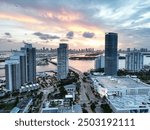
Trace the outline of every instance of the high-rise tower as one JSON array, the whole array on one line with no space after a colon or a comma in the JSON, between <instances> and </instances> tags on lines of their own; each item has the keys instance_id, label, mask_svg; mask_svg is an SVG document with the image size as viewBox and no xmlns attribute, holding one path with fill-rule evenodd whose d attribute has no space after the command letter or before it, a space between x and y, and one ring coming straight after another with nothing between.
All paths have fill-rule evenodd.
<instances>
[{"instance_id":1,"label":"high-rise tower","mask_svg":"<svg viewBox=\"0 0 150 130\"><path fill-rule=\"evenodd\" d=\"M57 49L57 78L60 79L66 79L68 75L69 70L68 61L68 44L64 43L62 43L58 46L60 47Z\"/></svg>"},{"instance_id":2,"label":"high-rise tower","mask_svg":"<svg viewBox=\"0 0 150 130\"><path fill-rule=\"evenodd\" d=\"M26 66L27 70L26 75L27 82L35 83L36 81L36 49L32 47L32 44L25 43L25 46L22 48L20 49L25 52L26 56Z\"/></svg>"},{"instance_id":3,"label":"high-rise tower","mask_svg":"<svg viewBox=\"0 0 150 130\"><path fill-rule=\"evenodd\" d=\"M25 52L22 51L16 52L9 58L13 60L14 58L14 60L18 60L18 61L20 64L20 75L21 85L23 85L27 82L26 75L27 70L26 65L26 57Z\"/></svg>"},{"instance_id":4,"label":"high-rise tower","mask_svg":"<svg viewBox=\"0 0 150 130\"><path fill-rule=\"evenodd\" d=\"M6 60L5 63L5 68L6 82L6 89L8 89L10 91L19 90L21 85L20 74L20 64L18 60Z\"/></svg>"},{"instance_id":5,"label":"high-rise tower","mask_svg":"<svg viewBox=\"0 0 150 130\"><path fill-rule=\"evenodd\" d=\"M107 75L114 76L112 75L117 75L117 71L118 67L117 61L118 57L117 59L118 55L117 53L118 39L118 34L116 33L106 33L105 36L105 74Z\"/></svg>"},{"instance_id":6,"label":"high-rise tower","mask_svg":"<svg viewBox=\"0 0 150 130\"><path fill-rule=\"evenodd\" d=\"M126 56L126 63L125 66L126 64L126 69L131 72L138 72L143 69L143 54L139 51L135 51L137 50L129 52Z\"/></svg>"}]
</instances>

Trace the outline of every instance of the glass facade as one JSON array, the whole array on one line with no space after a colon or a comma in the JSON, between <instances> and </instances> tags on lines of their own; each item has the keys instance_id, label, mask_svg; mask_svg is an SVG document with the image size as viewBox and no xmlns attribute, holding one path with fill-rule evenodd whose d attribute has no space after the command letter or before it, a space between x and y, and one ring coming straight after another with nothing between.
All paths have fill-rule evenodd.
<instances>
[{"instance_id":1,"label":"glass facade","mask_svg":"<svg viewBox=\"0 0 150 130\"><path fill-rule=\"evenodd\" d=\"M118 55L117 51L118 41L118 37L117 33L106 33L105 36L105 74L107 75L111 75L109 76L113 75L117 75L118 63L117 64Z\"/></svg>"},{"instance_id":2,"label":"glass facade","mask_svg":"<svg viewBox=\"0 0 150 130\"><path fill-rule=\"evenodd\" d=\"M66 79L68 75L69 70L68 65L68 45L64 43L60 44L59 48L57 50L57 78L60 79Z\"/></svg>"}]
</instances>

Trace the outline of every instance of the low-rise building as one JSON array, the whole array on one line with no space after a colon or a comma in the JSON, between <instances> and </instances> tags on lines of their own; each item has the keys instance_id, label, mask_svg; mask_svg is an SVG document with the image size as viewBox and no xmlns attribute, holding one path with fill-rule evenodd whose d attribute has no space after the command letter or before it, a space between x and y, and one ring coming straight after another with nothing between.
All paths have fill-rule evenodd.
<instances>
[{"instance_id":1,"label":"low-rise building","mask_svg":"<svg viewBox=\"0 0 150 130\"><path fill-rule=\"evenodd\" d=\"M34 84L33 84L21 86L19 91L21 92L19 93L25 92L32 91L30 90L35 90L39 89L39 85L40 84L36 83Z\"/></svg>"},{"instance_id":2,"label":"low-rise building","mask_svg":"<svg viewBox=\"0 0 150 130\"><path fill-rule=\"evenodd\" d=\"M96 76L92 78L92 79L94 83L94 85L95 91L96 89L99 94L103 96L104 95L109 96L114 95L118 96L131 95L150 95L150 85L144 83L137 78L125 77L119 77L103 76Z\"/></svg>"},{"instance_id":3,"label":"low-rise building","mask_svg":"<svg viewBox=\"0 0 150 130\"><path fill-rule=\"evenodd\" d=\"M75 100L76 86L75 84L72 84L64 86L65 90L67 91L68 95L72 95L73 99L74 100Z\"/></svg>"},{"instance_id":4,"label":"low-rise building","mask_svg":"<svg viewBox=\"0 0 150 130\"><path fill-rule=\"evenodd\" d=\"M150 101L148 96L146 95L127 95L125 96L112 96L108 98L107 97L107 102L113 111L113 112L118 113L146 113L150 112Z\"/></svg>"},{"instance_id":5,"label":"low-rise building","mask_svg":"<svg viewBox=\"0 0 150 130\"><path fill-rule=\"evenodd\" d=\"M73 105L71 97L72 99L72 96L68 95L66 95L65 99L56 99L45 102L41 111L41 113L82 113L82 111L81 106L77 104Z\"/></svg>"},{"instance_id":6,"label":"low-rise building","mask_svg":"<svg viewBox=\"0 0 150 130\"><path fill-rule=\"evenodd\" d=\"M150 85L146 84L142 82L137 78L125 77L120 77L102 76L93 76L92 79L94 85L94 89L99 93L101 97L105 96L107 100L107 102L110 106L112 108L113 112L150 112L150 104L149 106L150 98Z\"/></svg>"},{"instance_id":7,"label":"low-rise building","mask_svg":"<svg viewBox=\"0 0 150 130\"><path fill-rule=\"evenodd\" d=\"M25 99L23 100L17 104L17 106L13 108L10 112L11 113L28 113L29 111L30 106L32 105L32 101L34 100L31 99Z\"/></svg>"}]
</instances>

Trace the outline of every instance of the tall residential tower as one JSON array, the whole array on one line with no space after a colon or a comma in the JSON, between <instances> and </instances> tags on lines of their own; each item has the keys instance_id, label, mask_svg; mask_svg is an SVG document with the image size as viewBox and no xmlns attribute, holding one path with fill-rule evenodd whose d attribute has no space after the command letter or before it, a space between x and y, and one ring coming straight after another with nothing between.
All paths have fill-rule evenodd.
<instances>
[{"instance_id":1,"label":"tall residential tower","mask_svg":"<svg viewBox=\"0 0 150 130\"><path fill-rule=\"evenodd\" d=\"M57 48L57 79L61 80L62 79L66 79L68 75L69 70L68 59L68 44L64 43L61 43L59 46L58 50Z\"/></svg>"},{"instance_id":2,"label":"tall residential tower","mask_svg":"<svg viewBox=\"0 0 150 130\"><path fill-rule=\"evenodd\" d=\"M25 52L26 56L26 65L27 69L26 76L27 82L35 83L36 81L36 49L32 47L32 44L25 43L25 46L22 48L20 49Z\"/></svg>"},{"instance_id":3,"label":"tall residential tower","mask_svg":"<svg viewBox=\"0 0 150 130\"><path fill-rule=\"evenodd\" d=\"M118 55L117 50L118 46L117 48L118 44L118 35L119 34L115 33L109 32L111 33L106 33L105 36L105 74L107 75L114 76L112 75L117 75L118 64L117 61L118 57L117 59Z\"/></svg>"},{"instance_id":4,"label":"tall residential tower","mask_svg":"<svg viewBox=\"0 0 150 130\"><path fill-rule=\"evenodd\" d=\"M143 67L143 54L139 51L134 50L134 51L129 52L126 56L126 64L125 65L127 70L131 72L139 72Z\"/></svg>"},{"instance_id":5,"label":"tall residential tower","mask_svg":"<svg viewBox=\"0 0 150 130\"><path fill-rule=\"evenodd\" d=\"M32 44L25 44L25 47L20 49L22 50L18 52L14 52L12 56L7 60L5 62L5 66L6 84L6 88L10 91L19 90L21 86L27 83L35 83L36 81L36 49L34 48L32 48Z\"/></svg>"},{"instance_id":6,"label":"tall residential tower","mask_svg":"<svg viewBox=\"0 0 150 130\"><path fill-rule=\"evenodd\" d=\"M20 74L21 74L20 71L20 64L18 60L13 60L9 59L11 60L6 60L5 63L5 68L6 82L6 89L8 89L10 91L19 90L21 85Z\"/></svg>"},{"instance_id":7,"label":"tall residential tower","mask_svg":"<svg viewBox=\"0 0 150 130\"><path fill-rule=\"evenodd\" d=\"M18 52L14 52L14 54L9 58L13 60L18 60L20 64L20 75L21 85L23 85L27 82L26 75L27 68L26 67L26 56L24 52L20 51Z\"/></svg>"}]
</instances>

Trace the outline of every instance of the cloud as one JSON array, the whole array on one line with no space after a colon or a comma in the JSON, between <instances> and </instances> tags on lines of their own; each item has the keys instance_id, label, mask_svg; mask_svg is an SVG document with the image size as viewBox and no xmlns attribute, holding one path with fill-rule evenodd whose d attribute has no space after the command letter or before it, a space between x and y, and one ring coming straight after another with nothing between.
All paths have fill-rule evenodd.
<instances>
[{"instance_id":1,"label":"cloud","mask_svg":"<svg viewBox=\"0 0 150 130\"><path fill-rule=\"evenodd\" d=\"M34 35L45 41L51 39L59 39L59 37L67 31L69 32L65 35L68 39L73 38L72 44L76 39L78 37L74 37L74 33L81 35L86 38L86 43L91 40L95 40L99 42L99 40L104 40L104 37L100 38L106 32L118 32L120 41L125 45L122 47L126 47L126 44L129 43L134 47L138 46L142 46L142 44L149 46L149 37L146 36L149 32L148 29L150 28L150 24L149 19L150 15L149 11L150 5L150 0L145 0L141 2L141 0L135 0L137 1L129 0L125 1L121 0L87 0L83 1L79 0L59 0L55 1L45 0L33 0L35 1L28 0L24 1L20 0L1 0L0 15L0 27L5 28L0 30L2 34L8 31L13 30L12 34L17 33L12 37L16 39L21 39L19 30L17 31L19 26L22 30L26 30L29 35L34 32L36 32ZM84 38L79 37L78 42L84 46L84 41L80 40ZM52 36L53 32L57 36ZM93 45L93 42L89 42L89 44ZM48 32L47 34L39 32ZM96 38L92 39L95 36L96 34ZM130 34L128 37L128 31ZM94 32L92 33L88 31ZM134 36L131 38L130 36Z\"/></svg>"},{"instance_id":2,"label":"cloud","mask_svg":"<svg viewBox=\"0 0 150 130\"><path fill-rule=\"evenodd\" d=\"M96 35L94 33L90 32L84 32L82 36L86 38L92 38Z\"/></svg>"},{"instance_id":3,"label":"cloud","mask_svg":"<svg viewBox=\"0 0 150 130\"><path fill-rule=\"evenodd\" d=\"M67 33L66 36L68 39L73 39L74 35L74 33L75 32L71 31Z\"/></svg>"},{"instance_id":4,"label":"cloud","mask_svg":"<svg viewBox=\"0 0 150 130\"><path fill-rule=\"evenodd\" d=\"M10 33L9 32L5 32L5 35L10 38L12 37Z\"/></svg>"},{"instance_id":5,"label":"cloud","mask_svg":"<svg viewBox=\"0 0 150 130\"><path fill-rule=\"evenodd\" d=\"M32 16L28 16L24 14L20 14L16 13L12 14L14 13L10 14L12 13L1 13L0 11L0 19L6 19L20 22L25 23L37 24L41 24L41 21L36 18L35 18Z\"/></svg>"},{"instance_id":6,"label":"cloud","mask_svg":"<svg viewBox=\"0 0 150 130\"><path fill-rule=\"evenodd\" d=\"M59 39L61 38L55 35L45 34L40 32L36 32L32 34L36 36L37 36L42 40L48 40Z\"/></svg>"},{"instance_id":7,"label":"cloud","mask_svg":"<svg viewBox=\"0 0 150 130\"><path fill-rule=\"evenodd\" d=\"M0 38L0 44L2 47L1 46L0 50L5 50L18 49L22 46L24 46L20 44L23 44L21 42L17 42L17 41L4 38Z\"/></svg>"}]
</instances>

